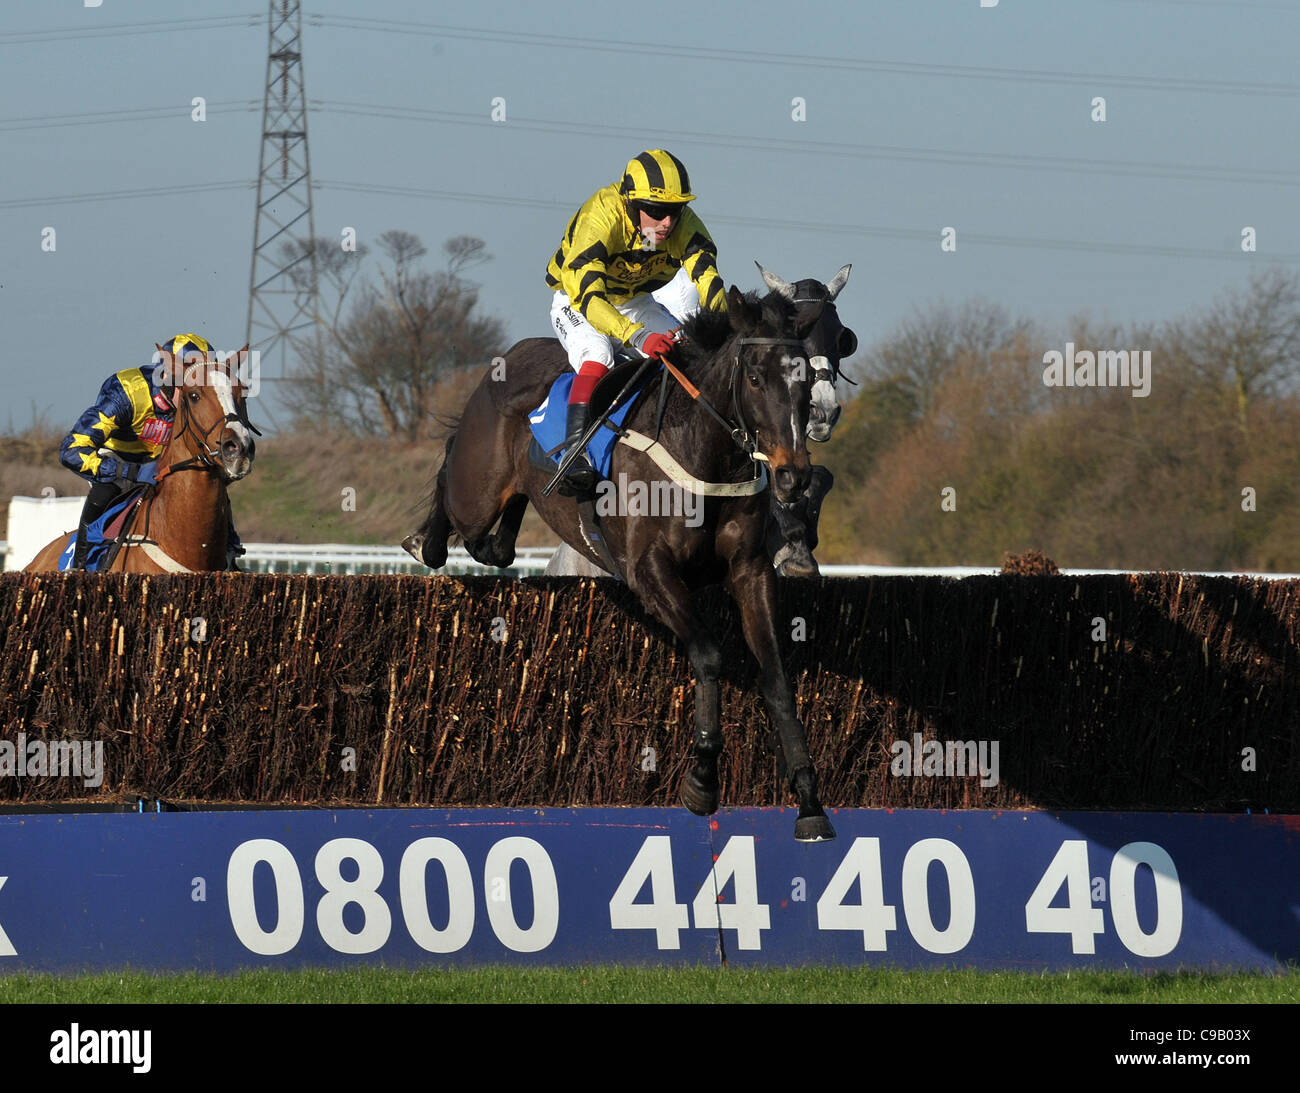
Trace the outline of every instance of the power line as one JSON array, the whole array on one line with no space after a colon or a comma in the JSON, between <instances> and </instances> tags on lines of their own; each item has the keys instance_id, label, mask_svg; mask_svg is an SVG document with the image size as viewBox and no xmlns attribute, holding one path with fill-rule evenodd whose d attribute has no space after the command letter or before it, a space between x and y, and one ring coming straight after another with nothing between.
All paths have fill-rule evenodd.
<instances>
[{"instance_id":1,"label":"power line","mask_svg":"<svg viewBox=\"0 0 1300 1093\"><path fill-rule=\"evenodd\" d=\"M860 145L843 142L744 137L719 133L637 128L637 136L682 144L855 158L937 163L954 165L1167 178L1185 181L1225 181L1288 186L1300 186L1300 179L1293 171L1262 169L1258 170L1171 163L1146 163L1130 161L1098 161L1080 158L981 152L959 152L930 148ZM483 113L441 111L330 100L312 100L312 105L334 113L446 124L490 126ZM540 132L593 135L627 142L629 127L514 117L507 124L511 127Z\"/></svg>"},{"instance_id":2,"label":"power line","mask_svg":"<svg viewBox=\"0 0 1300 1093\"><path fill-rule=\"evenodd\" d=\"M152 21L140 23L113 24L0 33L0 45L29 44L94 37L119 37L128 35L237 28L261 25L263 17L255 12L244 15L235 15Z\"/></svg>"},{"instance_id":3,"label":"power line","mask_svg":"<svg viewBox=\"0 0 1300 1093\"><path fill-rule=\"evenodd\" d=\"M1103 175L1163 178L1182 181L1217 181L1293 187L1300 184L1295 172L1278 169L1252 169L1190 164L1110 160L1005 153L957 151L936 148L855 144L847 142L746 137L725 133L638 128L639 136L680 144L859 159ZM37 116L0 118L0 132L132 121L171 120L189 113L188 103L116 110ZM484 114L333 100L311 99L312 108L320 113L384 118L466 126L486 126ZM514 116L508 126L534 132L581 134L626 142L629 132L625 125L584 124ZM207 113L254 112L262 106L260 100L227 100L207 103Z\"/></svg>"},{"instance_id":4,"label":"power line","mask_svg":"<svg viewBox=\"0 0 1300 1093\"><path fill-rule=\"evenodd\" d=\"M1093 88L1103 86L1158 91L1180 91L1290 97L1300 96L1300 85L1259 83L1246 81L1216 81L987 66L967 66L706 47L519 32L408 21L341 16L308 15L308 23L314 27L436 37L566 49L596 50L642 56L676 56L688 59L785 66L842 69L919 76L1075 85ZM261 13L250 13L221 16L0 33L0 45L29 44L94 37L258 27L264 23ZM1296 13L1296 9L1274 4L1222 4ZM1190 6L1214 6L1210 0L1148 0Z\"/></svg>"},{"instance_id":5,"label":"power line","mask_svg":"<svg viewBox=\"0 0 1300 1093\"><path fill-rule=\"evenodd\" d=\"M226 190L254 188L256 182L244 180L232 181L210 182L159 187L144 188L31 198L0 200L0 209L15 209L79 203L214 192Z\"/></svg>"},{"instance_id":6,"label":"power line","mask_svg":"<svg viewBox=\"0 0 1300 1093\"><path fill-rule=\"evenodd\" d=\"M1271 84L1242 81L1219 81L1050 70L904 62L793 53L688 46L674 43L636 42L565 35L505 31L427 23L342 16L309 16L310 24L318 27L493 42L507 44L637 55L643 59L673 56L696 60L887 73L903 75L1035 83L1050 83L1099 88L1123 87L1152 91L1180 91L1289 97L1300 97L1300 84Z\"/></svg>"},{"instance_id":7,"label":"power line","mask_svg":"<svg viewBox=\"0 0 1300 1093\"><path fill-rule=\"evenodd\" d=\"M960 231L959 242L967 246L976 245L1057 251L1087 252L1136 257L1165 257L1197 259L1240 260L1242 256L1237 251L1157 245L1020 237ZM876 226L711 214L708 222L771 230L782 230L893 239L938 245L938 231L933 228L921 229L889 228ZM532 198L517 198L455 191L316 180L316 188L361 193L369 193L477 204L552 209L572 211L572 203ZM1264 260L1300 266L1300 254L1261 255Z\"/></svg>"},{"instance_id":8,"label":"power line","mask_svg":"<svg viewBox=\"0 0 1300 1093\"><path fill-rule=\"evenodd\" d=\"M1300 8L1293 4L1251 2L1253 0L1119 0L1123 3L1144 3L1194 7L1223 8L1238 11L1254 9L1277 11L1295 15L1300 13Z\"/></svg>"},{"instance_id":9,"label":"power line","mask_svg":"<svg viewBox=\"0 0 1300 1093\"><path fill-rule=\"evenodd\" d=\"M1168 246L1007 236L963 231L958 234L963 244L1043 250L1099 253L1139 257L1165 257L1199 259L1236 260L1241 257L1234 251ZM709 216L709 222L769 230L782 230L893 239L937 245L936 229L911 229L718 214ZM314 188L351 192L511 207L569 210L572 203L533 198L509 197L468 192L346 182L317 180ZM201 193L252 188L252 182L227 181L0 201L0 209ZM1266 255L1267 260L1300 266L1300 254Z\"/></svg>"},{"instance_id":10,"label":"power line","mask_svg":"<svg viewBox=\"0 0 1300 1093\"><path fill-rule=\"evenodd\" d=\"M84 125L96 125L127 121L143 121L189 119L192 106L187 102L164 106L132 108L104 111L79 111L74 113L10 118L0 118L0 131L12 131ZM256 100L229 100L205 103L205 111L210 114L237 110L252 111L262 104Z\"/></svg>"},{"instance_id":11,"label":"power line","mask_svg":"<svg viewBox=\"0 0 1300 1093\"><path fill-rule=\"evenodd\" d=\"M961 231L958 238L963 244L1028 249L1099 253L1138 257L1165 257L1199 259L1239 260L1238 252L1200 248L1021 237ZM372 185L340 181L315 180L314 188L365 194L377 194L495 206L569 211L572 202L378 184ZM936 229L913 229L716 214L708 216L709 222L769 230L783 230L894 239L936 245ZM227 181L175 186L22 199L0 200L0 209L200 193L252 188L253 182ZM1262 255L1266 260L1291 265L1300 265L1300 254Z\"/></svg>"}]
</instances>

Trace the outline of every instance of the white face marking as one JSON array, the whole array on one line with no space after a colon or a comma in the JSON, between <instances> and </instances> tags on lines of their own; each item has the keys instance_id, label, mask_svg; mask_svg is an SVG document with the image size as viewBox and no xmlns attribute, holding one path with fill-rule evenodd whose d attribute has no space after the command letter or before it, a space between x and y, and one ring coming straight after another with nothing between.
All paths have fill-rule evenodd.
<instances>
[{"instance_id":1,"label":"white face marking","mask_svg":"<svg viewBox=\"0 0 1300 1093\"><path fill-rule=\"evenodd\" d=\"M207 375L208 383L216 392L220 406L225 414L229 415L236 414L233 395L233 388L229 377L223 371L209 369ZM241 421L235 420L227 423L232 432L238 437L242 446L248 448L251 437Z\"/></svg>"},{"instance_id":2,"label":"white face marking","mask_svg":"<svg viewBox=\"0 0 1300 1093\"><path fill-rule=\"evenodd\" d=\"M789 355L783 355L782 362L783 373L790 393L791 417L791 432L790 437L792 445L797 445L800 434L798 423L797 393L796 386L799 380L793 372L793 363Z\"/></svg>"}]
</instances>

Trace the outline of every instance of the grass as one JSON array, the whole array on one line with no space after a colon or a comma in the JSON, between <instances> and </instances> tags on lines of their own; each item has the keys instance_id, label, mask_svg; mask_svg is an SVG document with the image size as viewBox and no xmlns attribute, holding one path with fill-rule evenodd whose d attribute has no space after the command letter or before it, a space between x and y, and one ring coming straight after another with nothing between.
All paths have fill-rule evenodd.
<instances>
[{"instance_id":1,"label":"grass","mask_svg":"<svg viewBox=\"0 0 1300 1093\"><path fill-rule=\"evenodd\" d=\"M0 975L0 1004L189 1003L466 1003L1012 1003L1295 1003L1300 1000L1300 971L1280 975L1093 971L1046 974L963 970L922 972L874 968L837 969L821 967L777 969L705 968L676 969L593 966L574 968L496 968L400 970L362 967L347 970L253 971L228 976L188 973L171 976L132 971L70 978L44 975Z\"/></svg>"}]
</instances>

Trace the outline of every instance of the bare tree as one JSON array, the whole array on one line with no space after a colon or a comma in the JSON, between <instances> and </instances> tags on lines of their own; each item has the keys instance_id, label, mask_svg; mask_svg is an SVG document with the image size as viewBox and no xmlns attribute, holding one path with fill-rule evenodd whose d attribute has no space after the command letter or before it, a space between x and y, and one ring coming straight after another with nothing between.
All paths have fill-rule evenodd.
<instances>
[{"instance_id":1,"label":"bare tree","mask_svg":"<svg viewBox=\"0 0 1300 1093\"><path fill-rule=\"evenodd\" d=\"M417 235L394 230L382 234L375 243L387 260L377 271L378 283L358 281L365 248L344 253L333 240L319 239L315 244L321 286L330 298L312 335L297 342L301 363L286 400L299 419L318 420L322 414L343 420L356 430L416 441L433 433L436 386L460 367L487 362L503 348L504 326L501 320L476 314L479 287L465 278L464 271L490 259L482 240L467 236L453 237L442 246L448 262L445 271L427 272L417 264L428 253Z\"/></svg>"},{"instance_id":2,"label":"bare tree","mask_svg":"<svg viewBox=\"0 0 1300 1093\"><path fill-rule=\"evenodd\" d=\"M911 405L916 418L923 418L933 409L937 392L954 372L977 373L990 368L997 357L1017 351L1031 327L1025 320L1013 320L1001 306L983 301L970 301L958 311L943 303L925 312L917 311L899 326L897 332L871 348L863 364L870 383L887 385Z\"/></svg>"},{"instance_id":3,"label":"bare tree","mask_svg":"<svg viewBox=\"0 0 1300 1093\"><path fill-rule=\"evenodd\" d=\"M1300 370L1300 277L1277 267L1253 274L1245 291L1231 291L1218 301L1205 319L1174 325L1167 334L1173 352L1197 379L1231 401L1238 430L1244 438L1248 430L1248 412L1253 400L1294 393Z\"/></svg>"}]
</instances>

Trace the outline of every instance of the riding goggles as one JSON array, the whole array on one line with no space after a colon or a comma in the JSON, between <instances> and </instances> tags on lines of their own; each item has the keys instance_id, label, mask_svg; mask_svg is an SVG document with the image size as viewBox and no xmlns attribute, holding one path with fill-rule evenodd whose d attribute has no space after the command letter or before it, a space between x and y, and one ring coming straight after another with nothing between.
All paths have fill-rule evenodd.
<instances>
[{"instance_id":1,"label":"riding goggles","mask_svg":"<svg viewBox=\"0 0 1300 1093\"><path fill-rule=\"evenodd\" d=\"M680 203L662 202L652 202L640 200L633 203L634 210L645 213L651 219L656 221L671 217L675 218L679 216L684 206Z\"/></svg>"}]
</instances>

